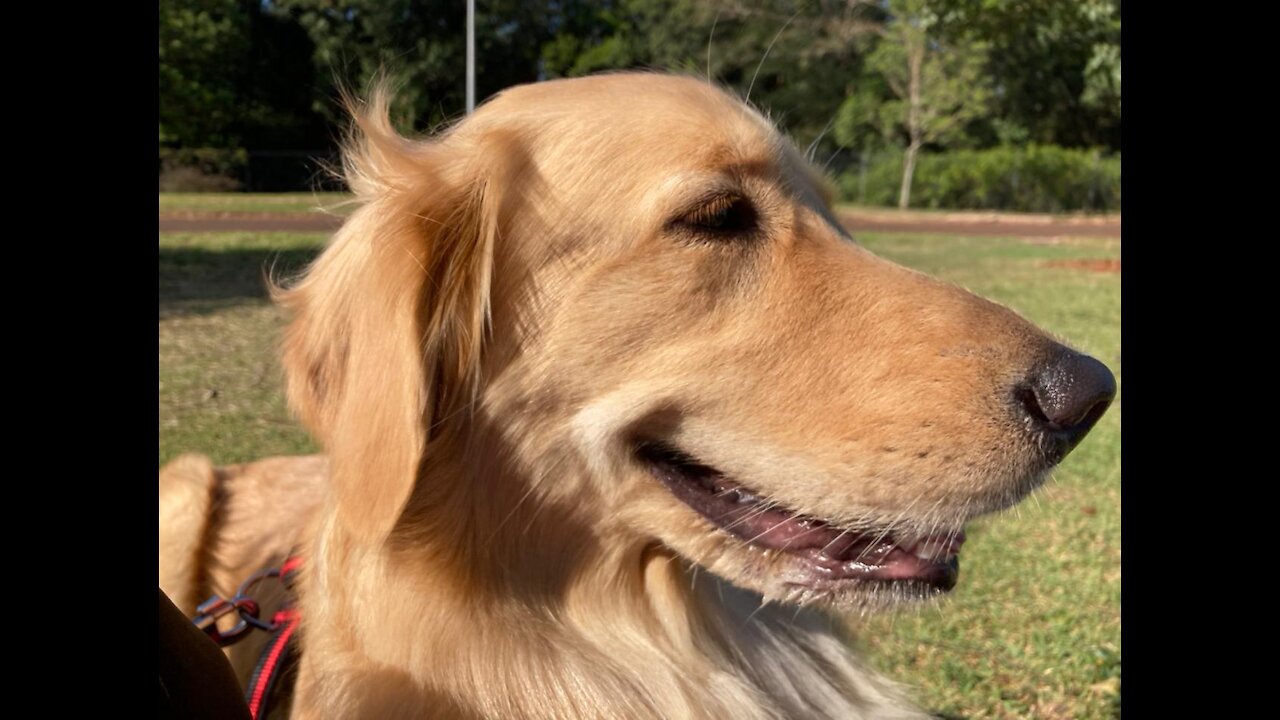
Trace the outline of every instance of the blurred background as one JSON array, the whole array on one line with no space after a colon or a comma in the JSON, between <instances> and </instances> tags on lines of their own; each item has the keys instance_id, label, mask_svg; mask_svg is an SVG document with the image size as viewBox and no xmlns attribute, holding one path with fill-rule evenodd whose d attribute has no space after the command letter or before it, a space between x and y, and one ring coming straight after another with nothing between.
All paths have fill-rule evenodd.
<instances>
[{"instance_id":1,"label":"blurred background","mask_svg":"<svg viewBox=\"0 0 1280 720\"><path fill-rule=\"evenodd\" d=\"M477 101L512 85L623 68L654 68L701 74L736 90L764 111L837 180L842 200L862 205L1039 212L1120 211L1121 24L1119 0L619 0L491 0L476 3ZM316 158L332 158L341 118L335 90L340 84L361 90L381 67L399 83L394 115L403 129L430 130L464 114L465 3L460 0L164 0L160 4L160 189L170 191L339 189L317 171ZM902 178L913 175L906 193Z\"/></svg>"},{"instance_id":2,"label":"blurred background","mask_svg":"<svg viewBox=\"0 0 1280 720\"><path fill-rule=\"evenodd\" d=\"M666 69L706 76L747 97L832 176L840 197L834 212L865 248L1010 306L1115 371L1121 394L1090 435L1043 487L1011 512L969 526L959 585L946 600L918 611L847 619L855 641L875 667L910 686L917 699L941 718L1119 718L1121 700L1121 415L1123 378L1121 362L1121 149L1120 3L1105 0L476 0L477 100L515 84L627 68ZM318 451L284 404L277 351L285 315L271 303L262 278L269 272L284 278L303 269L342 220L343 187L318 169L333 159L344 122L336 100L338 86L362 89L380 68L398 82L394 119L403 132L428 132L465 115L465 0L161 0L159 5L159 463L191 450L208 454L218 464Z\"/></svg>"}]
</instances>

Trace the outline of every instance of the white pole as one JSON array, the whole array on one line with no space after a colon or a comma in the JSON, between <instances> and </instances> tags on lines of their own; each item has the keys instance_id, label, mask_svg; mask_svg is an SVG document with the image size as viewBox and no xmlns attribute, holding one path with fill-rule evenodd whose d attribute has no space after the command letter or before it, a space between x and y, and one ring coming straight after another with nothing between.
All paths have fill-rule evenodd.
<instances>
[{"instance_id":1,"label":"white pole","mask_svg":"<svg viewBox=\"0 0 1280 720\"><path fill-rule=\"evenodd\" d=\"M474 0L467 0L467 15L466 19L467 31L466 66L466 111L469 115L474 111L475 103L475 31Z\"/></svg>"}]
</instances>

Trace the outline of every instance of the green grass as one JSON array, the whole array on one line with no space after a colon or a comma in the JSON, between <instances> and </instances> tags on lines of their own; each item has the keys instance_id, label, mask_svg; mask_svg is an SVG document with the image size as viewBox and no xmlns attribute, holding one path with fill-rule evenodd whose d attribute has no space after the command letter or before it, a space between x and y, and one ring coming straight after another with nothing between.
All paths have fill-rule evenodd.
<instances>
[{"instance_id":1,"label":"green grass","mask_svg":"<svg viewBox=\"0 0 1280 720\"><path fill-rule=\"evenodd\" d=\"M1079 211L1048 213L972 208L940 208L912 207L906 210L900 210L896 207L861 204L853 202L836 202L835 207L836 212L846 212L905 217L917 217L923 220L937 219L949 215L998 216L1014 221L1022 219L1037 221L1046 218L1055 218L1065 220L1090 219L1120 219L1120 212L1097 212Z\"/></svg>"},{"instance_id":2,"label":"green grass","mask_svg":"<svg viewBox=\"0 0 1280 720\"><path fill-rule=\"evenodd\" d=\"M1012 512L973 524L963 553L961 582L947 601L914 614L875 617L855 623L860 641L876 665L895 678L914 685L927 708L949 717L1036 718L1118 718L1120 693L1121 528L1120 524L1121 404L1118 400L1083 444L1056 470L1053 480ZM1010 306L1074 346L1106 362L1121 380L1120 274L1043 267L1044 260L1119 257L1119 241L1088 239L1057 245L1034 245L1022 240L862 234L863 243L883 256L940 276Z\"/></svg>"},{"instance_id":3,"label":"green grass","mask_svg":"<svg viewBox=\"0 0 1280 720\"><path fill-rule=\"evenodd\" d=\"M161 464L186 451L204 452L220 463L242 462L266 455L313 452L316 447L290 416L282 397L282 375L277 356L277 344L282 323L281 313L268 301L264 277L269 270L283 275L302 267L324 240L323 234L263 233L161 234L159 245L159 459Z\"/></svg>"},{"instance_id":4,"label":"green grass","mask_svg":"<svg viewBox=\"0 0 1280 720\"><path fill-rule=\"evenodd\" d=\"M215 193L188 193L160 192L159 197L159 211L163 213L182 212L272 212L287 213L310 212L319 206L328 208L351 198L350 194L338 192L294 193L249 193L237 192ZM924 209L912 209L902 214L891 208L845 204L837 206L838 211L869 212L877 214L894 214L928 219L933 216L940 216L963 211ZM983 215L1000 214L1016 220L1019 216L1044 217L1038 214L986 211L967 211ZM1067 213L1060 217L1084 217L1082 213Z\"/></svg>"},{"instance_id":5,"label":"green grass","mask_svg":"<svg viewBox=\"0 0 1280 720\"><path fill-rule=\"evenodd\" d=\"M347 193L171 193L161 192L159 196L159 211L163 213L188 211L205 212L268 212L289 213L310 212L319 206L328 207L351 198Z\"/></svg>"},{"instance_id":6,"label":"green grass","mask_svg":"<svg viewBox=\"0 0 1280 720\"><path fill-rule=\"evenodd\" d=\"M875 666L913 687L926 708L950 718L1118 718L1120 690L1120 411L1119 399L1086 441L1057 469L1054 480L1014 511L973 524L962 557L961 583L946 601L920 610L853 621L861 645ZM202 451L222 463L314 450L314 445L290 418L283 402L276 345L283 318L268 302L262 278L268 267L284 275L306 263L323 241L323 234L161 234L160 239L160 463L186 451ZM882 255L949 280L1011 306L1076 347L1104 360L1120 377L1120 275L1044 266L1047 260L1119 257L1119 241L1088 238L1041 245L1018 239L860 233L860 241Z\"/></svg>"}]
</instances>

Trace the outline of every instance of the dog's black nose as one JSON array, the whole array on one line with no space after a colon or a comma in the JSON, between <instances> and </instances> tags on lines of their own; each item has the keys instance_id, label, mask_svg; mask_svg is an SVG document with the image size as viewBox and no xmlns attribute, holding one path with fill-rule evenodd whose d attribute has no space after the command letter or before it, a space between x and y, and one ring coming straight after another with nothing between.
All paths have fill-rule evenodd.
<instances>
[{"instance_id":1,"label":"dog's black nose","mask_svg":"<svg viewBox=\"0 0 1280 720\"><path fill-rule=\"evenodd\" d=\"M1060 347L1037 367L1019 394L1023 407L1032 420L1034 429L1045 434L1055 446L1059 460L1080 442L1110 405L1116 393L1115 378L1109 369L1097 359Z\"/></svg>"}]
</instances>

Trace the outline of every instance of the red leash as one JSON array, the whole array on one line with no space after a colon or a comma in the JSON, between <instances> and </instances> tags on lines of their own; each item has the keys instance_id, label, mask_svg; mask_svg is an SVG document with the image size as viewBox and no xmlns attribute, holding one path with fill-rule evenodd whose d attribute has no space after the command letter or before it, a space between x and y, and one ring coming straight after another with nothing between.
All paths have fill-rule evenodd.
<instances>
[{"instance_id":1,"label":"red leash","mask_svg":"<svg viewBox=\"0 0 1280 720\"><path fill-rule=\"evenodd\" d=\"M270 632L274 635L264 648L247 686L246 697L251 716L256 720L265 718L278 682L297 654L295 646L290 644L301 618L299 611L288 600L268 623L259 619L260 605L247 593L264 578L279 577L287 588L292 587L297 572L301 565L301 557L291 556L278 568L264 569L254 574L239 587L235 596L229 600L216 595L198 606L193 623L222 647L236 643L255 628ZM231 629L225 632L218 630L217 619L234 611L240 615L240 621Z\"/></svg>"},{"instance_id":2,"label":"red leash","mask_svg":"<svg viewBox=\"0 0 1280 720\"><path fill-rule=\"evenodd\" d=\"M272 639L264 650L248 684L246 695L251 715L256 720L265 717L269 699L277 684L277 680L284 674L280 671L296 654L289 643L299 622L300 616L294 608L278 612L273 619L281 628Z\"/></svg>"}]
</instances>

